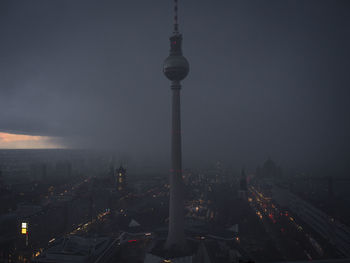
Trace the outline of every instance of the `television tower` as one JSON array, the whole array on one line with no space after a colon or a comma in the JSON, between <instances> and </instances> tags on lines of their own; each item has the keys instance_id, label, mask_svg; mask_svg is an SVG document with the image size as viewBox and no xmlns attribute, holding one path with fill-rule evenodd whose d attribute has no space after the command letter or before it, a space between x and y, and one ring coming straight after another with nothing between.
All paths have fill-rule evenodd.
<instances>
[{"instance_id":1,"label":"television tower","mask_svg":"<svg viewBox=\"0 0 350 263\"><path fill-rule=\"evenodd\" d=\"M189 64L186 58L182 54L181 44L182 40L182 36L179 32L178 27L178 18L177 11L178 9L177 0L174 0L174 30L172 35L170 38L170 55L165 59L163 67L163 72L167 78L171 81L172 99L172 120L171 143L171 154L170 187L169 222L168 236L165 247L167 249L184 251L185 245L184 222L184 203L183 199L184 193L184 188L182 174L181 131L180 94L181 86L180 81L184 79L189 73Z\"/></svg>"}]
</instances>

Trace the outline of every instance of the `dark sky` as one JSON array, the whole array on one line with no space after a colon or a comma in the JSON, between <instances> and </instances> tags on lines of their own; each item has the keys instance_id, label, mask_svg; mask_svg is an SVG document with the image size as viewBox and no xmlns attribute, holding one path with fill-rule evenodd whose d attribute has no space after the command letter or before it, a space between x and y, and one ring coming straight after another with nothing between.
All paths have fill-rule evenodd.
<instances>
[{"instance_id":1,"label":"dark sky","mask_svg":"<svg viewBox=\"0 0 350 263\"><path fill-rule=\"evenodd\" d=\"M255 165L270 156L283 165L291 167L304 167L342 171L349 169L350 127L349 123L350 43L350 1L285 1L179 0L180 29L184 34L183 49L191 67L189 77L183 81L182 100L183 149L185 166L219 160L240 165ZM111 148L133 157L156 162L167 162L170 150L170 82L162 75L162 63L169 51L168 38L172 31L172 0L89 1L85 0L2 1L0 7L0 131L61 137L60 142L68 147L99 148Z\"/></svg>"}]
</instances>

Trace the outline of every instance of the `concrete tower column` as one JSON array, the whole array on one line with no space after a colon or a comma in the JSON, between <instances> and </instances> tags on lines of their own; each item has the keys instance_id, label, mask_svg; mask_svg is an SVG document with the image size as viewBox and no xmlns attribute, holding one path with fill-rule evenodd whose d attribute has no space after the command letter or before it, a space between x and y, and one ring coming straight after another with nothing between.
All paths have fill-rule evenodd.
<instances>
[{"instance_id":1,"label":"concrete tower column","mask_svg":"<svg viewBox=\"0 0 350 263\"><path fill-rule=\"evenodd\" d=\"M184 225L184 202L183 198L184 192L184 188L182 174L182 165L181 142L181 120L180 97L180 92L181 86L179 81L173 81L171 86L172 92L172 124L171 147L170 193L169 216L169 229L166 247L170 249L173 248L182 250L185 242Z\"/></svg>"}]
</instances>

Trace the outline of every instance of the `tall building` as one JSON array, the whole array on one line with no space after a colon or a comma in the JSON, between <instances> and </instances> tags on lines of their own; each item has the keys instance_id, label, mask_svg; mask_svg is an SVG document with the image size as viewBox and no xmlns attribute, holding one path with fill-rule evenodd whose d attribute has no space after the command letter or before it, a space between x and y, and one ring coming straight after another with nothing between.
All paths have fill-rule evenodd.
<instances>
[{"instance_id":1,"label":"tall building","mask_svg":"<svg viewBox=\"0 0 350 263\"><path fill-rule=\"evenodd\" d=\"M124 191L126 187L126 170L121 164L120 167L116 170L116 174L115 179L116 177L116 182L117 190L120 191Z\"/></svg>"},{"instance_id":2,"label":"tall building","mask_svg":"<svg viewBox=\"0 0 350 263\"><path fill-rule=\"evenodd\" d=\"M181 46L182 42L182 36L179 32L178 25L178 17L177 12L178 8L177 4L177 0L174 0L174 18L173 33L170 39L170 55L164 60L163 72L167 78L171 81L172 99L172 120L171 143L171 163L170 186L169 220L168 234L166 244L166 249L179 250L183 250L185 246L184 221L184 202L183 197L184 187L182 175L181 130L180 97L181 84L179 83L189 74L189 64L186 58L182 54L182 50Z\"/></svg>"},{"instance_id":3,"label":"tall building","mask_svg":"<svg viewBox=\"0 0 350 263\"><path fill-rule=\"evenodd\" d=\"M243 168L242 170L239 182L239 198L245 200L247 199L247 193L248 189L247 184L247 178L245 172L245 171Z\"/></svg>"}]
</instances>

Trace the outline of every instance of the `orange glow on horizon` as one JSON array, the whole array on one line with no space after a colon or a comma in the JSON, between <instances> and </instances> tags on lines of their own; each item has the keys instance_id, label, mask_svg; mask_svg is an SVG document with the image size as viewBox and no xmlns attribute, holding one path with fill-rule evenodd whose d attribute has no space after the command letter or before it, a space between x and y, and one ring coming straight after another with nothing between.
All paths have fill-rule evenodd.
<instances>
[{"instance_id":1,"label":"orange glow on horizon","mask_svg":"<svg viewBox=\"0 0 350 263\"><path fill-rule=\"evenodd\" d=\"M61 148L63 147L54 142L55 137L29 135L0 132L0 149L24 149L57 148Z\"/></svg>"},{"instance_id":2,"label":"orange glow on horizon","mask_svg":"<svg viewBox=\"0 0 350 263\"><path fill-rule=\"evenodd\" d=\"M30 135L14 134L0 132L0 142L10 142L21 141L25 141L30 140L37 141L41 140L42 136L32 136Z\"/></svg>"}]
</instances>

